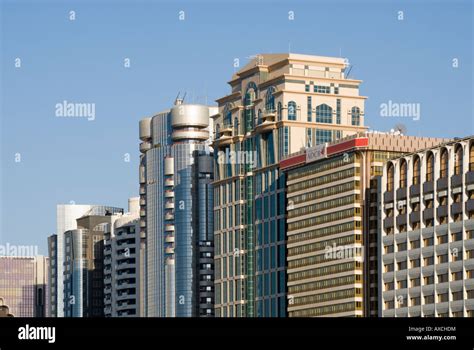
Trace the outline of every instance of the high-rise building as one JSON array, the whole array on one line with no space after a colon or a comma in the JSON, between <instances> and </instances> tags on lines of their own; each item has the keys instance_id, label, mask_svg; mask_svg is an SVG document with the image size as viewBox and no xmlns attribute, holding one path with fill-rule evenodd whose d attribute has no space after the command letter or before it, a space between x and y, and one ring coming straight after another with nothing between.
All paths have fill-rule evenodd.
<instances>
[{"instance_id":1,"label":"high-rise building","mask_svg":"<svg viewBox=\"0 0 474 350\"><path fill-rule=\"evenodd\" d=\"M214 312L213 234L212 149L209 145L212 121L209 117L217 112L217 108L194 104L185 104L182 99L177 99L173 107L154 116L140 121L141 156L140 163L140 235L146 238L146 282L146 315L150 317L176 316L180 317L203 316L212 316Z\"/></svg>"},{"instance_id":2,"label":"high-rise building","mask_svg":"<svg viewBox=\"0 0 474 350\"><path fill-rule=\"evenodd\" d=\"M48 270L49 261L47 257L40 256L26 257L0 256L0 295L3 299L4 303L9 306L9 313L17 317L49 317L49 303Z\"/></svg>"},{"instance_id":3,"label":"high-rise building","mask_svg":"<svg viewBox=\"0 0 474 350\"><path fill-rule=\"evenodd\" d=\"M104 310L105 316L118 317L135 317L144 316L144 300L145 282L144 278L145 242L140 236L139 213L139 197L129 198L129 210L126 214L113 216L111 224L107 226L105 234L104 247Z\"/></svg>"},{"instance_id":4,"label":"high-rise building","mask_svg":"<svg viewBox=\"0 0 474 350\"><path fill-rule=\"evenodd\" d=\"M92 208L92 205L60 204L62 205L57 205L57 229L55 234L48 237L48 246L50 261L50 270L49 274L50 278L50 313L52 317L64 317L64 296L63 292L64 278L64 253L65 249L64 240L64 234L66 231L76 229L77 225L76 219L80 217L86 212Z\"/></svg>"},{"instance_id":5,"label":"high-rise building","mask_svg":"<svg viewBox=\"0 0 474 350\"><path fill-rule=\"evenodd\" d=\"M289 156L280 162L280 167L286 174L287 200L287 237L288 313L290 317L332 316L378 316L378 272L377 265L378 203L377 196L378 184L384 163L388 158L440 143L443 139L429 138L365 132L307 149Z\"/></svg>"},{"instance_id":6,"label":"high-rise building","mask_svg":"<svg viewBox=\"0 0 474 350\"><path fill-rule=\"evenodd\" d=\"M64 255L65 259L64 266L64 317L97 317L104 316L104 268L103 264L104 256L104 233L107 227L112 221L113 216L119 214L123 214L123 209L114 207L94 206L81 217L77 219L77 229L69 230L64 233L65 249Z\"/></svg>"},{"instance_id":7,"label":"high-rise building","mask_svg":"<svg viewBox=\"0 0 474 350\"><path fill-rule=\"evenodd\" d=\"M345 77L346 61L341 58L315 56L288 53L258 55L245 66L234 74L230 81L231 93L217 100L220 112L214 117L215 147L215 201L214 208L215 226L216 316L268 317L285 316L287 306L286 279L285 179L279 168L279 163L284 157L305 147L326 143L364 130L364 104L366 97L359 95L359 86L362 81Z\"/></svg>"},{"instance_id":8,"label":"high-rise building","mask_svg":"<svg viewBox=\"0 0 474 350\"><path fill-rule=\"evenodd\" d=\"M380 190L380 217L383 224L380 228L379 244L380 292L379 304L381 317L474 317L474 136L462 139L456 139L432 148L422 149L390 160L384 167Z\"/></svg>"}]
</instances>

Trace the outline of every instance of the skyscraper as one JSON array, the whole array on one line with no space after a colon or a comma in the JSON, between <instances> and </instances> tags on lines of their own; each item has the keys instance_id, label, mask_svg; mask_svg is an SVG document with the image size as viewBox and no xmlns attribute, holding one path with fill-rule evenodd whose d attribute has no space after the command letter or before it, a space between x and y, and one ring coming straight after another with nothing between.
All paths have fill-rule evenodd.
<instances>
[{"instance_id":1,"label":"skyscraper","mask_svg":"<svg viewBox=\"0 0 474 350\"><path fill-rule=\"evenodd\" d=\"M112 221L114 215L123 214L123 209L114 207L94 206L81 217L77 219L77 229L69 230L64 233L65 242L64 285L63 283L64 305L64 317L97 317L104 316L104 233L107 227Z\"/></svg>"},{"instance_id":2,"label":"skyscraper","mask_svg":"<svg viewBox=\"0 0 474 350\"><path fill-rule=\"evenodd\" d=\"M146 299L146 315L152 317L176 316L180 317L201 316L212 316L214 299L213 270L213 196L211 184L213 172L212 165L212 150L209 146L212 123L210 116L217 112L217 108L194 104L185 104L182 99L177 99L173 107L152 117L140 121L140 149L142 153L140 161L140 203L141 209L140 234L146 237L147 280Z\"/></svg>"},{"instance_id":3,"label":"skyscraper","mask_svg":"<svg viewBox=\"0 0 474 350\"><path fill-rule=\"evenodd\" d=\"M457 139L434 147L422 149L390 160L384 167L380 190L380 215L382 224L379 230L379 243L380 293L379 304L381 317L474 317L474 136L462 139Z\"/></svg>"},{"instance_id":4,"label":"skyscraper","mask_svg":"<svg viewBox=\"0 0 474 350\"><path fill-rule=\"evenodd\" d=\"M285 178L279 169L279 162L284 157L301 149L329 142L364 130L364 103L366 97L359 95L359 86L362 81L345 77L346 61L341 58L314 56L287 53L258 55L234 75L230 81L231 93L217 100L220 112L214 118L215 142L215 202L214 209L215 223L216 316L265 316L269 317L286 316L287 301L286 278Z\"/></svg>"},{"instance_id":5,"label":"skyscraper","mask_svg":"<svg viewBox=\"0 0 474 350\"><path fill-rule=\"evenodd\" d=\"M42 256L26 257L0 256L0 296L9 308L9 313L17 317L49 317L49 299L48 276L48 258Z\"/></svg>"},{"instance_id":6,"label":"skyscraper","mask_svg":"<svg viewBox=\"0 0 474 350\"><path fill-rule=\"evenodd\" d=\"M139 197L129 198L129 211L123 215L113 215L111 224L106 227L104 243L104 310L105 316L118 317L125 317L129 316L133 317L144 316L144 296L145 288L144 271L145 249L144 240L140 237L139 214Z\"/></svg>"},{"instance_id":7,"label":"skyscraper","mask_svg":"<svg viewBox=\"0 0 474 350\"><path fill-rule=\"evenodd\" d=\"M307 149L289 156L280 162L280 167L286 174L287 200L287 217L288 311L290 317L345 316L378 316L378 281L379 275L377 266L378 204L377 192L383 165L388 158L420 148L433 146L444 140L440 139L365 132L357 134L338 140Z\"/></svg>"},{"instance_id":8,"label":"skyscraper","mask_svg":"<svg viewBox=\"0 0 474 350\"><path fill-rule=\"evenodd\" d=\"M86 212L91 209L91 205L62 204L57 206L57 229L55 234L48 237L48 250L51 263L50 266L50 313L52 317L64 317L64 296L63 292L64 278L64 253L65 249L64 240L64 234L66 231L76 229L77 225L76 219L83 215Z\"/></svg>"}]
</instances>

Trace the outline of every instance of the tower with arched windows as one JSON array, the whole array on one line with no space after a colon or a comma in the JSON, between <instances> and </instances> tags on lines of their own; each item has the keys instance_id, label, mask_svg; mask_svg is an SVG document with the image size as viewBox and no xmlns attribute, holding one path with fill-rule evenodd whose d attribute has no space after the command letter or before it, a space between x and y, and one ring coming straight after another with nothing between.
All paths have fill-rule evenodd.
<instances>
[{"instance_id":1,"label":"tower with arched windows","mask_svg":"<svg viewBox=\"0 0 474 350\"><path fill-rule=\"evenodd\" d=\"M216 316L286 316L288 303L286 270L285 187L285 176L279 171L279 162L293 153L340 139L367 130L364 126L364 104L366 97L359 94L360 80L345 78L346 63L343 58L315 56L286 53L282 54L262 54L237 71L229 82L231 89L229 94L217 100L219 111L214 117L214 191L216 294Z\"/></svg>"}]
</instances>

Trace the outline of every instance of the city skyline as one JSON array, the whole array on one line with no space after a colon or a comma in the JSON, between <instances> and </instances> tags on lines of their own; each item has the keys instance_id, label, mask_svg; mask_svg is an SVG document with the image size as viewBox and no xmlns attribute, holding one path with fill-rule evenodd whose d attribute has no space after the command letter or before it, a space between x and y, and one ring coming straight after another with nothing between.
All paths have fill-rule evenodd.
<instances>
[{"instance_id":1,"label":"city skyline","mask_svg":"<svg viewBox=\"0 0 474 350\"><path fill-rule=\"evenodd\" d=\"M294 4L278 3L274 5L243 3L257 10L242 16L242 24L253 23L243 34L265 30L269 33L258 39L248 40L248 35L232 36L237 23L227 25L228 11L225 6L209 1L200 6L186 3L179 7L171 3L150 2L133 8L124 3L110 11L102 4L46 4L29 6L3 1L2 6L2 161L2 176L0 244L39 245L39 253L46 255L46 237L56 232L54 216L57 203L104 203L126 208L127 198L138 195L138 144L135 136L139 120L167 107L179 91L188 91L187 101L204 103L203 94L213 106L217 98L227 93L226 79L247 64L249 55L270 52L295 52L315 55L347 57L353 66L350 75L362 80L361 95L368 96L365 106L365 125L384 132L400 123L406 124L409 136L464 137L474 133L472 113L472 51L472 34L469 29L472 5L461 0L452 4L435 4L427 12L420 3L349 4L343 1L337 4L300 2ZM56 104L88 103L90 115L68 118L57 111ZM396 103L413 103L421 114L410 118L383 117ZM336 21L317 15L317 9L334 12L341 3L345 6ZM307 32L314 28L321 29L309 43ZM100 27L103 16L112 22L105 28ZM20 220L24 211L28 211L31 220ZM135 16L139 21L132 19L122 28L124 20ZM246 9L234 6L235 15ZM213 30L214 24L223 28L217 32ZM75 19L71 20L71 10L75 10ZM239 59L239 67L234 68L235 59ZM350 21L357 17L357 26ZM26 28L36 27L35 33ZM45 43L44 36L52 40ZM398 12L403 11L402 21ZM213 21L206 21L212 15Z\"/></svg>"}]
</instances>

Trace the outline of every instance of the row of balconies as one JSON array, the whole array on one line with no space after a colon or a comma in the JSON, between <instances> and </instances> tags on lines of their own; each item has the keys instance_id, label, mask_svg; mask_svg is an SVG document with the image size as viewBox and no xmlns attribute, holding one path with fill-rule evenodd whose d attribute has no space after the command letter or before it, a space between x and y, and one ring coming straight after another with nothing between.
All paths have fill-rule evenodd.
<instances>
[{"instance_id":1,"label":"row of balconies","mask_svg":"<svg viewBox=\"0 0 474 350\"><path fill-rule=\"evenodd\" d=\"M437 191L447 190L448 186L448 177L443 178L439 178L436 182ZM451 188L462 186L462 174L457 174L452 176L451 177ZM423 183L423 193L430 193L434 192L434 181L428 181ZM399 200L407 198L407 187L398 188L396 192L396 199ZM420 185L418 184L416 185L411 185L409 188L410 197L414 197L420 195ZM474 184L474 171L470 171L465 174L465 185ZM386 191L384 194L384 202L392 202L394 198L394 191Z\"/></svg>"}]
</instances>

